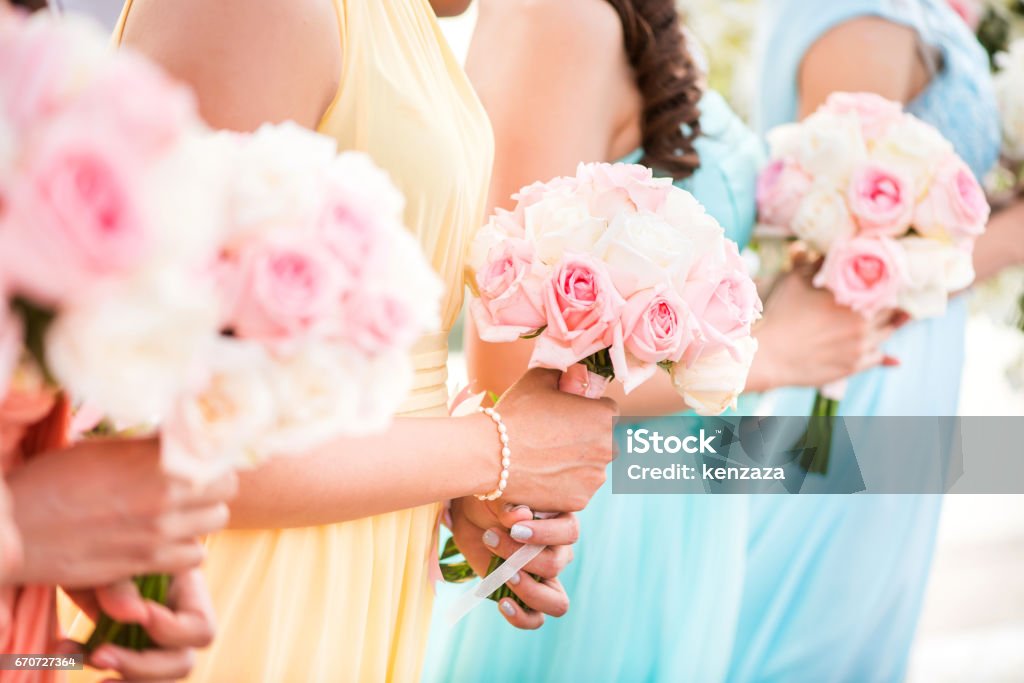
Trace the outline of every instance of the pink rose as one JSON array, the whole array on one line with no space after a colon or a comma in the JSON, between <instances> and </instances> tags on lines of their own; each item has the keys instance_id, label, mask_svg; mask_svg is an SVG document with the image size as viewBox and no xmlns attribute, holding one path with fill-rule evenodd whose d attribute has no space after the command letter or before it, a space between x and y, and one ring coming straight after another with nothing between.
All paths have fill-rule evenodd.
<instances>
[{"instance_id":1,"label":"pink rose","mask_svg":"<svg viewBox=\"0 0 1024 683\"><path fill-rule=\"evenodd\" d=\"M545 367L563 370L596 352L609 347L613 339L613 332L625 303L614 287L610 276L603 263L587 255L566 255L544 287L544 298L547 326L544 333L538 338L530 367Z\"/></svg>"},{"instance_id":2,"label":"pink rose","mask_svg":"<svg viewBox=\"0 0 1024 683\"><path fill-rule=\"evenodd\" d=\"M797 164L783 159L775 159L758 176L756 195L761 221L770 225L790 229L802 201L812 187L812 179Z\"/></svg>"},{"instance_id":3,"label":"pink rose","mask_svg":"<svg viewBox=\"0 0 1024 683\"><path fill-rule=\"evenodd\" d=\"M102 69L74 103L68 113L79 126L90 128L103 127L116 132L120 141L148 156L162 153L175 143L189 126L200 124L195 97L190 90L172 81L162 72L141 57L130 52L121 52Z\"/></svg>"},{"instance_id":4,"label":"pink rose","mask_svg":"<svg viewBox=\"0 0 1024 683\"><path fill-rule=\"evenodd\" d=\"M339 262L350 282L356 282L360 279L379 248L382 232L376 223L374 215L365 207L340 193L328 198L317 220L316 233L330 255Z\"/></svg>"},{"instance_id":5,"label":"pink rose","mask_svg":"<svg viewBox=\"0 0 1024 683\"><path fill-rule=\"evenodd\" d=\"M517 340L521 336L535 331L546 324L543 299L544 280L538 275L539 270L533 243L518 239L508 239L492 248L487 266L475 275L479 297L470 304L481 340L492 342L509 342Z\"/></svg>"},{"instance_id":6,"label":"pink rose","mask_svg":"<svg viewBox=\"0 0 1024 683\"><path fill-rule=\"evenodd\" d=\"M946 159L936 171L932 184L927 194L918 206L914 218L914 227L924 235L960 241L976 237L984 232L990 213L990 207L982 189L969 167L958 157L953 156Z\"/></svg>"},{"instance_id":7,"label":"pink rose","mask_svg":"<svg viewBox=\"0 0 1024 683\"><path fill-rule=\"evenodd\" d=\"M237 258L230 326L238 336L261 341L286 341L311 333L328 333L336 322L341 304L340 284L334 263L315 242L274 243L258 242L244 246Z\"/></svg>"},{"instance_id":8,"label":"pink rose","mask_svg":"<svg viewBox=\"0 0 1024 683\"><path fill-rule=\"evenodd\" d=\"M815 286L828 288L834 293L837 302L869 317L880 311L897 306L900 293L906 282L906 267L904 255L895 241L884 237L860 237L848 241L836 243L826 256L823 266L814 279Z\"/></svg>"},{"instance_id":9,"label":"pink rose","mask_svg":"<svg viewBox=\"0 0 1024 683\"><path fill-rule=\"evenodd\" d=\"M588 203L593 214L610 220L624 211L635 212L647 211L654 213L658 212L664 204L670 190L671 183L663 179L659 180L654 179L652 170L644 165L619 163L593 163L580 165L576 173L581 188L588 196Z\"/></svg>"},{"instance_id":10,"label":"pink rose","mask_svg":"<svg viewBox=\"0 0 1024 683\"><path fill-rule=\"evenodd\" d=\"M915 206L914 185L912 179L903 172L877 163L870 162L860 166L853 174L848 194L848 200L851 212L863 232L870 235L897 237L905 233L911 225Z\"/></svg>"},{"instance_id":11,"label":"pink rose","mask_svg":"<svg viewBox=\"0 0 1024 683\"><path fill-rule=\"evenodd\" d=\"M869 141L878 139L885 133L888 127L899 120L903 112L902 106L898 103L885 98L873 93L852 93L838 92L830 95L823 107L824 111L837 115L853 115L858 118L864 138Z\"/></svg>"},{"instance_id":12,"label":"pink rose","mask_svg":"<svg viewBox=\"0 0 1024 683\"><path fill-rule=\"evenodd\" d=\"M972 32L976 32L981 22L983 11L983 4L978 0L949 0L949 5L964 21Z\"/></svg>"},{"instance_id":13,"label":"pink rose","mask_svg":"<svg viewBox=\"0 0 1024 683\"><path fill-rule=\"evenodd\" d=\"M409 308L407 303L394 297L370 294L358 295L346 303L342 336L368 355L376 356L392 349L410 347L416 340L418 333L415 314Z\"/></svg>"},{"instance_id":14,"label":"pink rose","mask_svg":"<svg viewBox=\"0 0 1024 683\"><path fill-rule=\"evenodd\" d=\"M54 304L79 293L100 278L116 274L135 265L145 254L152 241L139 206L140 189L135 185L135 168L125 160L118 142L82 132L64 130L40 147L29 161L23 173L11 186L4 215L0 215L0 271L5 272L11 289L44 304Z\"/></svg>"},{"instance_id":15,"label":"pink rose","mask_svg":"<svg viewBox=\"0 0 1024 683\"><path fill-rule=\"evenodd\" d=\"M689 273L682 297L689 307L697 328L696 338L687 349L682 359L689 366L703 355L726 349L733 354L737 353L735 341L749 336L753 323L761 316L762 304L753 281L747 272L745 263L734 242L724 241L724 259L719 255L704 256Z\"/></svg>"},{"instance_id":16,"label":"pink rose","mask_svg":"<svg viewBox=\"0 0 1024 683\"><path fill-rule=\"evenodd\" d=\"M624 383L625 392L629 392L651 377L656 371L658 363L665 361L677 361L694 338L695 331L689 310L684 302L671 288L659 287L640 291L628 299L621 315L621 324L616 331L610 354L616 377Z\"/></svg>"}]
</instances>

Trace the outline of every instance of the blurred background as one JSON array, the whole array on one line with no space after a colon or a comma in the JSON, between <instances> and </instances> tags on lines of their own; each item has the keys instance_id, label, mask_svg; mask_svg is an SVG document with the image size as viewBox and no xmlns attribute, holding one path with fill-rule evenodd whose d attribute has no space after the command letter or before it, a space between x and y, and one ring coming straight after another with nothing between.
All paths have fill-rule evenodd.
<instances>
[{"instance_id":1,"label":"blurred background","mask_svg":"<svg viewBox=\"0 0 1024 683\"><path fill-rule=\"evenodd\" d=\"M912 683L975 682L1007 683L1024 681L1024 496L957 496L946 497L932 574L907 680ZM980 292L967 332L967 357L960 406L961 415L1024 415L1024 384L1020 365L1024 354L1024 334L1007 323L1013 316L1017 294L1024 291L1024 277L1014 274ZM753 73L748 58L756 10L754 3L741 0L689 0L683 3L696 19L689 24L703 46L711 71L712 86L726 90L737 110L749 116ZM464 56L468 48L475 16L472 10L460 18L442 20L443 29L457 55ZM464 387L467 380L460 356L452 354L450 371L452 387ZM725 54L724 66L714 56ZM1021 450L1019 443L1007 446Z\"/></svg>"},{"instance_id":2,"label":"blurred background","mask_svg":"<svg viewBox=\"0 0 1024 683\"><path fill-rule=\"evenodd\" d=\"M939 534L936 558L908 678L914 683L957 681L1001 682L1024 681L1024 496L958 496L947 497ZM960 407L961 415L1024 415L1024 335L1011 324L1017 297L1024 289L1024 273L1014 273L974 294L976 311L967 330L967 356ZM749 116L753 73L750 57L753 29L756 24L756 3L751 0L681 0L680 5L691 14L690 26L710 68L710 84L729 97L737 111ZM123 0L54 0L53 4L90 13L112 29ZM474 22L473 10L462 17L441 21L444 31L456 54L463 58L468 48ZM466 378L461 356L457 352L451 357L450 383L453 388L465 387ZM1007 444L1022 453L1021 444Z\"/></svg>"}]
</instances>

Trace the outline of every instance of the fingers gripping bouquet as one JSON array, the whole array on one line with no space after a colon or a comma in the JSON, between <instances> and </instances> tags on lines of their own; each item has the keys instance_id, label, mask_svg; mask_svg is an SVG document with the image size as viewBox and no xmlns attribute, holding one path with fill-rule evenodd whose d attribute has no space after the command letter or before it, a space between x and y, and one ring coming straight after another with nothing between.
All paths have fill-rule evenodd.
<instances>
[{"instance_id":1,"label":"fingers gripping bouquet","mask_svg":"<svg viewBox=\"0 0 1024 683\"><path fill-rule=\"evenodd\" d=\"M274 456L302 453L340 435L364 433L384 428L408 392L413 377L409 351L417 338L438 325L441 284L401 221L404 199L384 173L362 154L337 154L335 141L294 125L269 126L252 135L214 134L201 124L193 96L143 59L128 52L110 52L104 32L77 20L57 21L43 14L0 25L0 395L17 363L33 364L57 388L117 427L159 432L165 469L197 483ZM89 644L111 641L141 649L148 644L143 630L102 618ZM137 578L144 596L163 601L167 576Z\"/></svg>"},{"instance_id":2,"label":"fingers gripping bouquet","mask_svg":"<svg viewBox=\"0 0 1024 683\"><path fill-rule=\"evenodd\" d=\"M869 317L900 308L915 319L943 316L950 294L970 286L974 278L972 255L975 239L984 232L990 212L984 192L968 166L956 154L951 144L933 127L904 112L899 104L872 94L836 93L816 112L801 123L780 126L768 134L772 160L759 178L757 195L762 232L794 238L825 258L813 284L829 289L839 302ZM815 402L814 417L836 416L842 385L820 389ZM827 471L830 430L813 438L817 451L805 465L811 471Z\"/></svg>"},{"instance_id":3,"label":"fingers gripping bouquet","mask_svg":"<svg viewBox=\"0 0 1024 683\"><path fill-rule=\"evenodd\" d=\"M482 340L496 342L536 339L530 366L563 370L560 389L593 399L601 396L611 380L621 381L627 394L660 372L666 372L685 403L701 415L718 415L733 405L743 390L756 347L750 327L760 317L761 303L735 243L727 240L721 227L690 194L639 165L582 164L574 177L563 177L521 189L513 211L498 211L478 234L470 254L471 282L475 289L470 308ZM491 572L503 562L495 557Z\"/></svg>"}]
</instances>

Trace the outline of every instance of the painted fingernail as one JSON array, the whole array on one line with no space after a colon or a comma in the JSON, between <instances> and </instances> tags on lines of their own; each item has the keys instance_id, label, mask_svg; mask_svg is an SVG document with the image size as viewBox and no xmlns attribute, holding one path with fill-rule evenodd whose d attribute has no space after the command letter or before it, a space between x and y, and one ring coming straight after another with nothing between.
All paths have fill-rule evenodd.
<instances>
[{"instance_id":1,"label":"painted fingernail","mask_svg":"<svg viewBox=\"0 0 1024 683\"><path fill-rule=\"evenodd\" d=\"M519 584L521 580L520 573L518 572L509 579L507 583L514 586Z\"/></svg>"},{"instance_id":2,"label":"painted fingernail","mask_svg":"<svg viewBox=\"0 0 1024 683\"><path fill-rule=\"evenodd\" d=\"M522 541L529 540L533 535L533 530L520 524L516 524L511 527L510 534L512 538L518 541Z\"/></svg>"},{"instance_id":3,"label":"painted fingernail","mask_svg":"<svg viewBox=\"0 0 1024 683\"><path fill-rule=\"evenodd\" d=\"M499 541L499 537L494 531L488 530L484 532L482 539L485 544L486 545L493 548L497 547Z\"/></svg>"},{"instance_id":4,"label":"painted fingernail","mask_svg":"<svg viewBox=\"0 0 1024 683\"><path fill-rule=\"evenodd\" d=\"M515 607L511 600L505 600L500 601L500 609L506 616L510 617L514 617L516 613Z\"/></svg>"}]
</instances>

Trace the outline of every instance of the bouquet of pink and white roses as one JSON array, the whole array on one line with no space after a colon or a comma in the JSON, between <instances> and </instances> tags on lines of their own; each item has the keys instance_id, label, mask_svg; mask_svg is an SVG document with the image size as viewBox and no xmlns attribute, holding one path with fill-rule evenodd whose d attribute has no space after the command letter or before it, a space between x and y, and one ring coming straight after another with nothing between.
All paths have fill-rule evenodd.
<instances>
[{"instance_id":1,"label":"bouquet of pink and white roses","mask_svg":"<svg viewBox=\"0 0 1024 683\"><path fill-rule=\"evenodd\" d=\"M750 328L760 316L761 302L735 243L725 237L723 229L690 194L639 165L582 164L574 177L562 177L525 187L513 198L518 202L513 211L498 211L478 233L470 253L471 282L475 295L470 309L482 340L507 343L522 338L536 339L530 366L562 370L561 390L593 398L600 397L611 380L619 380L627 393L664 370L687 405L702 415L717 415L734 405L744 386L757 347ZM540 548L528 545L506 562L495 557L489 575L505 562L502 573L519 570ZM501 576L488 577L454 612L459 617ZM505 587L497 586L490 598L515 597Z\"/></svg>"},{"instance_id":2,"label":"bouquet of pink and white roses","mask_svg":"<svg viewBox=\"0 0 1024 683\"><path fill-rule=\"evenodd\" d=\"M115 427L159 432L165 470L196 482L276 456L307 452L335 437L384 429L405 398L412 384L411 347L422 334L437 328L442 286L402 221L404 199L385 174L362 153L337 154L335 141L294 125L269 126L251 135L215 134L201 124L192 94L136 54L109 51L103 31L75 19L58 21L42 14L0 24L0 398L12 369L22 363L36 367L52 385ZM89 645L110 641L141 649L148 643L143 631L102 618ZM167 576L138 577L143 596L164 600Z\"/></svg>"},{"instance_id":3,"label":"bouquet of pink and white roses","mask_svg":"<svg viewBox=\"0 0 1024 683\"><path fill-rule=\"evenodd\" d=\"M224 235L214 268L220 297L219 333L201 364L207 371L203 385L175 401L164 429L164 461L181 469L206 460L238 466L260 462L271 456L301 453L338 436L370 433L384 429L409 392L413 375L410 348L421 335L438 327L442 285L422 255L419 245L401 223L405 200L387 176L362 153L337 154L334 140L291 124L264 127L252 135L223 134L219 140L229 161Z\"/></svg>"},{"instance_id":4,"label":"bouquet of pink and white roses","mask_svg":"<svg viewBox=\"0 0 1024 683\"><path fill-rule=\"evenodd\" d=\"M536 337L531 366L563 370L562 389L592 397L600 396L611 379L619 380L627 393L654 376L659 368L668 372L684 401L701 415L718 415L734 404L744 385L756 346L750 326L760 316L761 302L735 243L727 240L721 227L690 194L638 165L583 164L574 177L563 177L521 189L514 211L499 211L478 234L469 257L476 296L470 305L481 339L497 343Z\"/></svg>"},{"instance_id":5,"label":"bouquet of pink and white roses","mask_svg":"<svg viewBox=\"0 0 1024 683\"><path fill-rule=\"evenodd\" d=\"M973 281L972 253L975 240L984 232L990 212L984 192L968 166L935 128L904 112L899 104L872 94L836 93L816 112L801 123L780 126L769 133L771 161L758 180L757 196L762 233L794 237L825 259L813 282L832 291L837 301L869 317L890 309L901 309L915 319L943 316L950 294L968 287ZM815 416L835 416L842 385L819 392L814 411ZM828 440L811 470L822 471L827 464Z\"/></svg>"}]
</instances>

